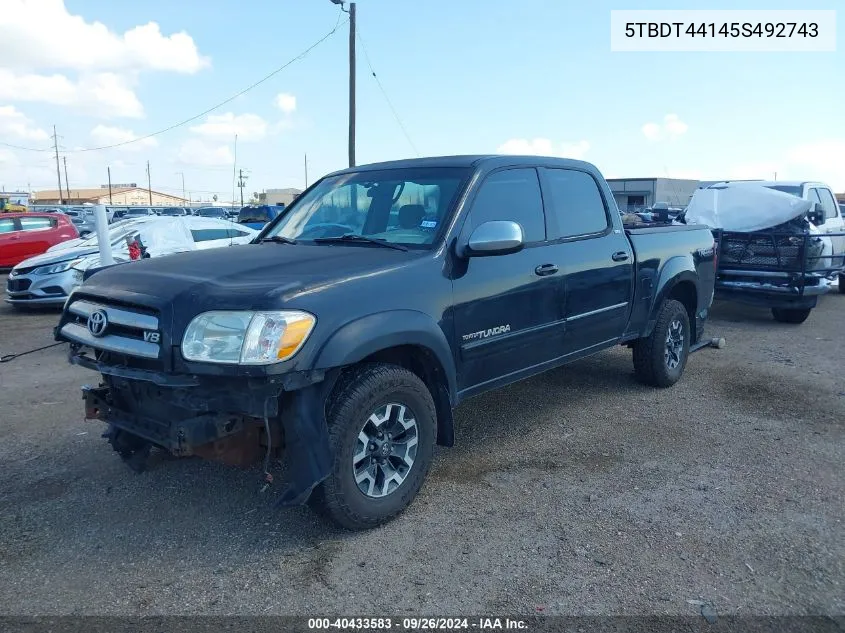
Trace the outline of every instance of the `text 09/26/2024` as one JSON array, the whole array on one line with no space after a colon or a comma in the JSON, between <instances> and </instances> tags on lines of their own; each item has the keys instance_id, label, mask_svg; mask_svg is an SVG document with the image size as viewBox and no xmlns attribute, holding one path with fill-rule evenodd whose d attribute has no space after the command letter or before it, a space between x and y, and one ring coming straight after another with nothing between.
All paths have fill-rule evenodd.
<instances>
[{"instance_id":1,"label":"text 09/26/2024","mask_svg":"<svg viewBox=\"0 0 845 633\"><path fill-rule=\"evenodd\" d=\"M611 11L611 51L618 52L831 52L836 51L836 12L832 10L652 10L635 11Z\"/></svg>"}]
</instances>

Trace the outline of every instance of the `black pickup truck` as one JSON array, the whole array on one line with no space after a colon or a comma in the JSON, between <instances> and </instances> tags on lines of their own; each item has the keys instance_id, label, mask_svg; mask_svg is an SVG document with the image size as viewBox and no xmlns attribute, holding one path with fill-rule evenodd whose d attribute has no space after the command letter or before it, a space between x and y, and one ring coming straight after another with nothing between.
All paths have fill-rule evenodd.
<instances>
[{"instance_id":1,"label":"black pickup truck","mask_svg":"<svg viewBox=\"0 0 845 633\"><path fill-rule=\"evenodd\" d=\"M608 185L594 166L580 161L537 157L461 156L398 161L353 168L328 175L311 186L249 245L134 262L97 271L69 297L56 330L57 340L70 342L70 362L101 373L100 386L83 388L87 418L108 422L107 439L130 465L140 470L152 446L179 456L195 455L235 464L263 462L268 482L270 459L283 453L289 470L279 504L309 503L345 528L372 527L396 515L414 499L431 465L434 445L453 445L453 408L465 399L621 344L632 348L635 374L647 384L667 388L681 377L691 348L701 337L714 293L714 237L706 227L683 226L625 229Z\"/></svg>"}]
</instances>

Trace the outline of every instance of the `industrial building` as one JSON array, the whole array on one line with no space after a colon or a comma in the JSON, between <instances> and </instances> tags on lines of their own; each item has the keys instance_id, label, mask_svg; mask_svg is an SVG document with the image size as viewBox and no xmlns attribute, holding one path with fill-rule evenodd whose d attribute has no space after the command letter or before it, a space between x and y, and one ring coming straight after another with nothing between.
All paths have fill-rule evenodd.
<instances>
[{"instance_id":1,"label":"industrial building","mask_svg":"<svg viewBox=\"0 0 845 633\"><path fill-rule=\"evenodd\" d=\"M184 206L187 201L183 198L139 187L133 183L126 185L112 185L110 193L108 185L102 185L98 188L72 189L68 191L48 190L34 192L31 199L31 203L39 205L60 204L98 204L128 206Z\"/></svg>"},{"instance_id":2,"label":"industrial building","mask_svg":"<svg viewBox=\"0 0 845 633\"><path fill-rule=\"evenodd\" d=\"M652 206L656 203L665 203L670 207L685 207L698 187L700 181L695 180L664 178L626 178L622 179L607 179L619 209L624 212L631 211L638 211Z\"/></svg>"},{"instance_id":3,"label":"industrial building","mask_svg":"<svg viewBox=\"0 0 845 633\"><path fill-rule=\"evenodd\" d=\"M292 202L301 192L301 190L294 188L285 188L281 189L268 189L258 195L259 204L266 205L274 205L281 204L286 206Z\"/></svg>"}]
</instances>

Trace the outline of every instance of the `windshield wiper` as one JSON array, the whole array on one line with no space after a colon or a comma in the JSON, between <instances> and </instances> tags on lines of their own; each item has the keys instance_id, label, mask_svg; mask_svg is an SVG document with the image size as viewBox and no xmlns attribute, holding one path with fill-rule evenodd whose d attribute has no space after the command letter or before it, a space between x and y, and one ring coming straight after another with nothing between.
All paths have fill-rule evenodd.
<instances>
[{"instance_id":1,"label":"windshield wiper","mask_svg":"<svg viewBox=\"0 0 845 633\"><path fill-rule=\"evenodd\" d=\"M357 242L374 244L385 247L403 251L408 251L407 247L382 239L370 237L362 235L348 233L341 236L333 237L324 237L316 238L312 241L318 243L347 242Z\"/></svg>"},{"instance_id":2,"label":"windshield wiper","mask_svg":"<svg viewBox=\"0 0 845 633\"><path fill-rule=\"evenodd\" d=\"M297 244L296 240L282 236L275 235L269 237L261 238L260 243L269 242L287 244Z\"/></svg>"}]
</instances>

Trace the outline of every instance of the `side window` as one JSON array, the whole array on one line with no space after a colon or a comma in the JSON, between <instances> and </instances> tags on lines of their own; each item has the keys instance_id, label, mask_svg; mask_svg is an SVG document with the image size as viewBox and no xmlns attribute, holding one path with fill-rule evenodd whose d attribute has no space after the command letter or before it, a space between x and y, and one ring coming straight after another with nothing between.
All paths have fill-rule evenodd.
<instances>
[{"instance_id":1,"label":"side window","mask_svg":"<svg viewBox=\"0 0 845 633\"><path fill-rule=\"evenodd\" d=\"M818 189L812 188L808 190L808 200L814 203L821 203L821 199L818 193Z\"/></svg>"},{"instance_id":2,"label":"side window","mask_svg":"<svg viewBox=\"0 0 845 633\"><path fill-rule=\"evenodd\" d=\"M10 218L0 219L0 234L12 232L16 230L14 220Z\"/></svg>"},{"instance_id":3,"label":"side window","mask_svg":"<svg viewBox=\"0 0 845 633\"><path fill-rule=\"evenodd\" d=\"M522 226L526 243L545 241L546 237L544 211L537 173L533 168L521 168L497 172L489 176L482 184L473 204L471 212L472 229L488 221L507 220L518 222Z\"/></svg>"},{"instance_id":4,"label":"side window","mask_svg":"<svg viewBox=\"0 0 845 633\"><path fill-rule=\"evenodd\" d=\"M223 239L227 239L229 231L228 229L199 229L190 231L195 242L200 242Z\"/></svg>"},{"instance_id":5,"label":"side window","mask_svg":"<svg viewBox=\"0 0 845 633\"><path fill-rule=\"evenodd\" d=\"M837 205L833 196L828 189L816 189L817 192L821 199L821 202L825 211L825 220L833 219L837 217Z\"/></svg>"},{"instance_id":6,"label":"side window","mask_svg":"<svg viewBox=\"0 0 845 633\"><path fill-rule=\"evenodd\" d=\"M55 220L44 217L33 217L29 218L25 217L20 217L21 229L25 231L51 229L49 228L54 228L56 224Z\"/></svg>"},{"instance_id":7,"label":"side window","mask_svg":"<svg viewBox=\"0 0 845 633\"><path fill-rule=\"evenodd\" d=\"M243 231L240 231L236 229L226 229L226 238L240 238L249 235L249 234Z\"/></svg>"},{"instance_id":8,"label":"side window","mask_svg":"<svg viewBox=\"0 0 845 633\"><path fill-rule=\"evenodd\" d=\"M545 170L549 186L552 211L555 215L562 237L571 237L604 232L608 227L609 222L605 205L598 186L592 176L584 172L574 170L549 168Z\"/></svg>"}]
</instances>

